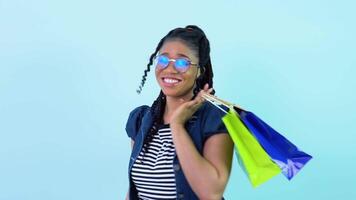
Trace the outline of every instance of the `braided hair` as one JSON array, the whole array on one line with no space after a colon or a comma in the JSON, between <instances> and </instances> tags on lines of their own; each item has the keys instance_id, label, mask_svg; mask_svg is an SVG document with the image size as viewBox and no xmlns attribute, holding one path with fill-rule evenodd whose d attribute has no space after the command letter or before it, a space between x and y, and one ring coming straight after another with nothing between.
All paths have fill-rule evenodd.
<instances>
[{"instance_id":1,"label":"braided hair","mask_svg":"<svg viewBox=\"0 0 356 200\"><path fill-rule=\"evenodd\" d=\"M181 41L189 47L196 55L199 59L199 64L200 76L196 79L195 83L195 87L193 90L193 100L198 93L204 86L207 82L209 85L209 87L213 87L213 74L210 55L210 46L209 41L206 36L204 32L197 26L193 25L189 25L184 28L177 28L172 30L165 36L161 39L156 48L155 52L152 53L149 59L149 63L147 64L147 68L144 72L141 83L136 93L140 94L145 83L148 71L151 71L151 67L153 63L154 58L161 48L165 41L177 40ZM146 150L146 145L152 140L153 136L158 129L158 125L163 124L163 118L166 102L166 98L165 94L161 90L157 98L151 106L151 111L153 115L153 124L147 136L144 141L143 154ZM212 95L216 92L213 90Z\"/></svg>"}]
</instances>

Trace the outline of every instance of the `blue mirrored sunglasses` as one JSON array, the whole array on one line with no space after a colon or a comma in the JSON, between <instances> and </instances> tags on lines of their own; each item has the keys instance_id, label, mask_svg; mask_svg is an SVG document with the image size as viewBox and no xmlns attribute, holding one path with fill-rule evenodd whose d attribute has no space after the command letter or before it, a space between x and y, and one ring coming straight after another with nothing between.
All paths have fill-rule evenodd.
<instances>
[{"instance_id":1,"label":"blue mirrored sunglasses","mask_svg":"<svg viewBox=\"0 0 356 200\"><path fill-rule=\"evenodd\" d=\"M167 68L170 62L174 62L174 66L176 70L183 73L187 71L188 70L190 66L198 66L198 64L194 63L192 63L189 59L185 58L170 59L168 56L164 55L159 55L155 57L155 61L154 63L157 69L163 69Z\"/></svg>"}]
</instances>

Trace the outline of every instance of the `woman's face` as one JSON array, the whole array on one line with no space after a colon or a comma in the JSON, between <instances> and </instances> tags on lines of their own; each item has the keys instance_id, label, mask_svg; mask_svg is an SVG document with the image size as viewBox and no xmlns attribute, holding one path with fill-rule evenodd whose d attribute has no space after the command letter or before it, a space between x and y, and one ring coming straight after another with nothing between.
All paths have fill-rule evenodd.
<instances>
[{"instance_id":1,"label":"woman's face","mask_svg":"<svg viewBox=\"0 0 356 200\"><path fill-rule=\"evenodd\" d=\"M167 96L175 97L192 96L196 78L200 75L197 66L191 65L187 71L183 73L178 71L174 67L174 62L170 62L166 68L162 69L156 67L155 73L157 81L161 88L164 94ZM166 55L169 59L185 58L189 59L193 63L199 63L199 61L192 50L184 43L178 40L173 40L171 41L166 41L162 46L159 52L160 55Z\"/></svg>"}]
</instances>

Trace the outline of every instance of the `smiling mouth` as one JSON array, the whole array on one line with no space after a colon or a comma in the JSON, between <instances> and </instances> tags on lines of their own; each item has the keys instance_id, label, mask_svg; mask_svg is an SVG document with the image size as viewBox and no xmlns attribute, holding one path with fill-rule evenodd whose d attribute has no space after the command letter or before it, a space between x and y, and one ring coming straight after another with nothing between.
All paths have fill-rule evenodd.
<instances>
[{"instance_id":1,"label":"smiling mouth","mask_svg":"<svg viewBox=\"0 0 356 200\"><path fill-rule=\"evenodd\" d=\"M164 77L163 79L162 77L162 81L165 83L170 85L174 85L182 81L179 79Z\"/></svg>"}]
</instances>

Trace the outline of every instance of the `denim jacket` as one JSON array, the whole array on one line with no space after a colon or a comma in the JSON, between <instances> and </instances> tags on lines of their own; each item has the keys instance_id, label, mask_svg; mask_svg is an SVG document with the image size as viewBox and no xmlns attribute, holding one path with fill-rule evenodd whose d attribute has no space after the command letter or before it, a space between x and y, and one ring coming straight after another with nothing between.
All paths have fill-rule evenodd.
<instances>
[{"instance_id":1,"label":"denim jacket","mask_svg":"<svg viewBox=\"0 0 356 200\"><path fill-rule=\"evenodd\" d=\"M203 155L203 151L204 143L208 137L218 133L228 133L226 128L221 119L224 115L224 113L214 106L205 101L202 105L185 124L185 127L200 154ZM131 169L143 146L144 139L147 135L153 123L151 108L147 105L143 105L132 110L126 124L126 131L128 136L135 141L131 154L128 168L129 184L129 196L130 200L136 200L138 197L136 189L130 175ZM194 200L198 198L188 183L180 166L177 156L175 154L173 162L173 167L175 175L177 199L185 199Z\"/></svg>"}]
</instances>

